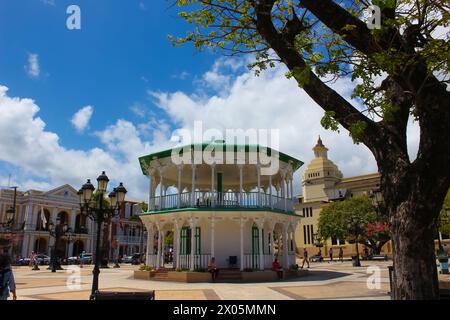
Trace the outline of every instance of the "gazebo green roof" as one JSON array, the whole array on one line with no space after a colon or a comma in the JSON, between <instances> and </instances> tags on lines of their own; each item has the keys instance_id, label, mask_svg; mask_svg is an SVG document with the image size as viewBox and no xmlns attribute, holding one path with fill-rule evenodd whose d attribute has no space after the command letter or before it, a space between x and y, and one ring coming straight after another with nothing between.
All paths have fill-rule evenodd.
<instances>
[{"instance_id":1,"label":"gazebo green roof","mask_svg":"<svg viewBox=\"0 0 450 320\"><path fill-rule=\"evenodd\" d=\"M173 149L181 149L180 154L182 154L184 149L190 147L191 151L192 150L200 149L200 145L203 152L212 143L193 143L193 144L180 147L179 146L140 157L139 156L139 160L143 174L146 175L145 169L145 165L150 163L153 160L166 158L171 156ZM277 152L277 151L269 147L260 146L259 144L253 145L246 144L244 145L233 144L233 145L222 143L216 145L216 150L218 145L223 145L223 152L228 151L228 149L232 147L234 152L237 152L245 148L245 152L255 151L259 152L261 148L267 149L267 153L270 157L273 151ZM286 154L278 151L279 156L279 160L287 163L291 163L294 172L301 167L305 163L300 160Z\"/></svg>"}]
</instances>

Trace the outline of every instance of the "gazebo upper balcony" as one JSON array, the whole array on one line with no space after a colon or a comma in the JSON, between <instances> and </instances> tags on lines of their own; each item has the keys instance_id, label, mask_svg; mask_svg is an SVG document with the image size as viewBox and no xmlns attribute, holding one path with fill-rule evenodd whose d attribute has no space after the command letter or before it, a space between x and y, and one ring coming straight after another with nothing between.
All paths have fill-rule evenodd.
<instances>
[{"instance_id":1,"label":"gazebo upper balcony","mask_svg":"<svg viewBox=\"0 0 450 320\"><path fill-rule=\"evenodd\" d=\"M162 196L156 196L151 198L152 208L148 211L155 213L163 211L182 209L215 210L269 210L290 213L294 213L294 199L279 196L275 194L270 195L264 192L243 192L242 195L238 192L229 191L229 192L212 193L208 191L195 191L194 196L190 191L179 194L178 193ZM192 198L196 199L192 204Z\"/></svg>"},{"instance_id":2,"label":"gazebo upper balcony","mask_svg":"<svg viewBox=\"0 0 450 320\"><path fill-rule=\"evenodd\" d=\"M179 148L170 149L138 158L143 172L149 179L149 213L155 213L168 210L188 208L202 210L253 210L264 209L288 212L293 212L293 173L304 163L299 160L270 148L253 145L226 145L223 141L198 145L194 144Z\"/></svg>"}]
</instances>

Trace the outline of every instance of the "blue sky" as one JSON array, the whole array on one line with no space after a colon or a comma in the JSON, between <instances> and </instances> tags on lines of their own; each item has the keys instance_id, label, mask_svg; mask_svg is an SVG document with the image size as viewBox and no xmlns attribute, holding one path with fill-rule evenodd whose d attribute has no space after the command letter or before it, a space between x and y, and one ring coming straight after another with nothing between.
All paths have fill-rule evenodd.
<instances>
[{"instance_id":1,"label":"blue sky","mask_svg":"<svg viewBox=\"0 0 450 320\"><path fill-rule=\"evenodd\" d=\"M298 158L307 163L313 155L311 150L319 134L330 149L329 155L338 165L345 176L374 172L376 167L373 157L364 145L355 146L344 129L340 134L326 131L319 124L324 112L291 80L285 78L285 67L277 66L256 77L245 67L252 57L230 59L213 52L197 52L190 45L174 48L167 39L168 34L183 35L190 27L177 16L178 7L170 7L172 1L156 0L13 0L1 0L0 5L0 186L8 184L8 177L22 189L49 189L68 182L77 188L88 178L95 178L101 170L106 170L113 182L123 181L134 198L146 199L147 180L140 171L137 157L172 146L172 132L177 129L192 129L195 121L203 121L205 128L232 129L280 129L280 150ZM81 30L67 30L66 25L66 9L73 3L81 8ZM349 79L341 79L332 86L349 100L353 85ZM413 155L416 149L419 135L417 129L411 129L409 142ZM294 191L299 194L301 169L294 175Z\"/></svg>"},{"instance_id":2,"label":"blue sky","mask_svg":"<svg viewBox=\"0 0 450 320\"><path fill-rule=\"evenodd\" d=\"M47 129L58 132L61 139L67 147L80 148L92 147L96 144L89 136L77 135L63 119L67 119L83 105L93 105L95 110L90 123L91 128L99 128L111 123L114 118L131 118L135 116L129 107L135 103L152 105L145 92L150 89L167 90L175 88L188 91L192 90L192 82L180 79L180 75L202 73L207 70L214 60L213 54L207 53L200 55L188 46L174 49L167 39L167 34L184 34L187 25L176 16L176 8L170 8L170 1L126 1L116 0L72 1L54 0L54 4L39 0L0 1L0 80L9 87L11 96L32 97L41 107L40 116L46 119ZM67 30L66 25L66 7L71 4L77 4L81 7L82 30ZM40 73L39 78L29 78L24 67L29 53L38 54Z\"/></svg>"}]
</instances>

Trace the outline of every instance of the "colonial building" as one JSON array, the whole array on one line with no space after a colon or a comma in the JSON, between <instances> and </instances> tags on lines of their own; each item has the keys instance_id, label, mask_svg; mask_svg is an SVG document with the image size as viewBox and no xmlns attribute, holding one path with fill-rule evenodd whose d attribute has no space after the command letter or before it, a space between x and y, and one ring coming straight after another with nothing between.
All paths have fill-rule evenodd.
<instances>
[{"instance_id":1,"label":"colonial building","mask_svg":"<svg viewBox=\"0 0 450 320\"><path fill-rule=\"evenodd\" d=\"M277 169L269 173L263 171L267 167L261 164L261 146L237 145L225 145L222 140L214 143L188 146L187 161L175 165L171 156L175 150L172 149L148 155L140 158L142 170L149 180L149 210L140 216L148 231L146 264L158 268L167 267L167 262L174 268L194 270L200 268L206 268L211 257L215 257L217 266L221 268L230 268L259 270L270 269L274 259L278 258L284 268L288 268L295 263L295 239L294 234L300 217L294 212L293 181L293 174L303 163L299 160L280 152L266 148L272 164L276 161ZM209 162L203 161L208 150L213 154ZM197 154L191 150L199 150L201 162L197 162Z\"/></svg>"},{"instance_id":2,"label":"colonial building","mask_svg":"<svg viewBox=\"0 0 450 320\"><path fill-rule=\"evenodd\" d=\"M50 236L49 229L49 223L53 222L55 225L58 218L62 224L66 223L73 233L71 239L64 237L62 249L65 256L78 254L84 250L87 252L92 252L93 244L93 223L88 219L80 214L77 192L74 188L67 184L48 191L33 190L23 191L17 191L16 196L16 204L13 231L14 229L14 237L12 244L11 252L14 258L24 257L28 257L32 251L46 254L50 254L50 249L53 244L54 239ZM13 207L14 199L14 191L10 189L0 189L0 221L5 222L6 210Z\"/></svg>"},{"instance_id":3,"label":"colonial building","mask_svg":"<svg viewBox=\"0 0 450 320\"><path fill-rule=\"evenodd\" d=\"M146 231L138 215L142 212L141 203L137 200L126 200L125 205L122 206L119 216L113 220L111 227L112 250L111 257L113 259L119 256L131 255L135 253L144 253L146 249Z\"/></svg>"},{"instance_id":4,"label":"colonial building","mask_svg":"<svg viewBox=\"0 0 450 320\"><path fill-rule=\"evenodd\" d=\"M32 251L50 255L54 239L49 232L49 222L56 224L56 219L60 219L61 223L66 223L70 229L70 237L65 236L62 240L63 257L77 256L83 251L93 254L95 246L95 235L96 229L92 220L80 214L78 192L71 186L67 184L48 191L32 190L16 192L16 214L14 219L13 234L12 244L9 249L14 258L29 257ZM146 240L142 223L136 215L141 212L141 202L127 200L120 210L120 214L109 227L107 248L112 248L110 257L114 258L118 255L128 255L139 252L144 252ZM13 207L14 199L14 191L10 189L0 189L0 221L5 222L7 209Z\"/></svg>"},{"instance_id":5,"label":"colonial building","mask_svg":"<svg viewBox=\"0 0 450 320\"><path fill-rule=\"evenodd\" d=\"M380 174L376 173L345 178L335 163L328 158L328 151L319 136L317 143L313 149L314 157L307 166L303 174L302 181L302 196L298 197L298 201L295 206L296 212L304 217L301 221L296 233L296 237L298 248L302 252L305 247L310 254L316 254L318 250L315 245L318 228L318 223L321 209L330 202L352 197L364 195L370 195L373 189L379 188L380 182ZM331 247L342 247L346 256L355 253L354 245L348 243L342 239L328 239L325 243L321 253L326 256L326 252ZM384 252L391 252L391 243L387 243L383 248Z\"/></svg>"}]
</instances>

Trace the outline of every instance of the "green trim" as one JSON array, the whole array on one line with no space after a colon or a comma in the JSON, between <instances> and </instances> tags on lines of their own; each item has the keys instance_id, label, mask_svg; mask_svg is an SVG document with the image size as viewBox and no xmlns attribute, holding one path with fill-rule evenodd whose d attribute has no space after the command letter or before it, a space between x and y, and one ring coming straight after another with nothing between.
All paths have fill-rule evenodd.
<instances>
[{"instance_id":1,"label":"green trim","mask_svg":"<svg viewBox=\"0 0 450 320\"><path fill-rule=\"evenodd\" d=\"M142 173L145 175L147 174L144 170L145 164L149 164L152 160L166 158L171 156L173 149L182 149L180 153L181 155L183 152L183 148L190 147L192 151L199 150L200 146L203 152L208 146L214 143L204 143L202 144L194 144L188 145L181 147L176 147L147 155L139 157L139 161L141 166ZM247 154L250 150L250 148L255 149L259 153L260 149L265 147L258 145L239 145L235 144L231 145L227 144L217 144L218 146L223 145L223 151L227 151L227 148L232 146L234 152L241 151L243 148ZM292 162L293 170L295 171L301 167L305 163L300 160L286 154L278 151L279 157L280 160L287 163ZM267 154L270 156L274 150L274 149L267 147Z\"/></svg>"},{"instance_id":2,"label":"green trim","mask_svg":"<svg viewBox=\"0 0 450 320\"><path fill-rule=\"evenodd\" d=\"M179 212L186 211L197 211L201 212L220 211L265 211L282 214L290 216L293 216L301 218L303 216L297 215L294 211L290 212L286 212L282 210L277 209L261 208L238 208L240 207L232 208L193 208L191 207L187 208L180 208L156 211L141 212L138 216L143 216L150 215L163 214Z\"/></svg>"}]
</instances>

